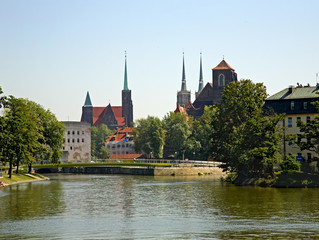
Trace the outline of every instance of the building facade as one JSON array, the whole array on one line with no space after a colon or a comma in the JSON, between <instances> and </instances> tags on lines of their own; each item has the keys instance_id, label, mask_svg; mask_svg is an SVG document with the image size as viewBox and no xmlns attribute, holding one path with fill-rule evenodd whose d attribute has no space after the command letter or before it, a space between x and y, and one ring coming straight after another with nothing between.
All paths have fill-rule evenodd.
<instances>
[{"instance_id":1,"label":"building facade","mask_svg":"<svg viewBox=\"0 0 319 240\"><path fill-rule=\"evenodd\" d=\"M105 143L106 148L110 151L112 158L112 155L120 155L131 154L135 154L133 136L133 128L131 127L122 127L124 128L120 128L107 139Z\"/></svg>"},{"instance_id":2,"label":"building facade","mask_svg":"<svg viewBox=\"0 0 319 240\"><path fill-rule=\"evenodd\" d=\"M81 162L91 162L91 124L84 122L64 121L62 122L65 126L65 130L63 142L63 148L62 146L63 154L61 160L64 163L72 162L76 163Z\"/></svg>"},{"instance_id":3,"label":"building facade","mask_svg":"<svg viewBox=\"0 0 319 240\"><path fill-rule=\"evenodd\" d=\"M297 123L299 121L306 123L312 120L319 115L318 111L315 106L311 103L319 100L319 95L315 93L319 91L319 86L303 86L299 85L296 87L291 86L273 95L266 99L265 106L265 111L273 111L279 114L285 113L285 118L280 124L281 127L284 127L284 135L281 146L281 151L283 156L291 154L298 156L302 156L304 160L310 161L315 157L319 156L313 152L307 150L301 151L299 147L294 142L299 140L306 141L311 141L311 139L302 139L288 140L286 137L292 134L296 134L300 133Z\"/></svg>"},{"instance_id":4,"label":"building facade","mask_svg":"<svg viewBox=\"0 0 319 240\"><path fill-rule=\"evenodd\" d=\"M123 126L131 127L133 122L133 106L131 94L131 90L128 88L127 65L126 55L125 58L125 63L124 82L124 86L122 92L122 106L111 106L111 104L105 107L99 107L93 106L90 98L89 91L87 94L84 105L82 108L81 122L87 122L93 126L98 126L102 124L106 125L111 129L116 129L119 127L125 127Z\"/></svg>"}]
</instances>

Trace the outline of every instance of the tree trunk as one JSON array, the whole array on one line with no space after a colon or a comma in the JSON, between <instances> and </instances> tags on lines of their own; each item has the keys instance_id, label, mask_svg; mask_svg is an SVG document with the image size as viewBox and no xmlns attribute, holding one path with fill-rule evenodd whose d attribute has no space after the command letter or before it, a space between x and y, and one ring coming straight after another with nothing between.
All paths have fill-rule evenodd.
<instances>
[{"instance_id":1,"label":"tree trunk","mask_svg":"<svg viewBox=\"0 0 319 240\"><path fill-rule=\"evenodd\" d=\"M31 162L28 166L29 170L28 171L29 174L31 174L32 166Z\"/></svg>"},{"instance_id":2,"label":"tree trunk","mask_svg":"<svg viewBox=\"0 0 319 240\"><path fill-rule=\"evenodd\" d=\"M10 160L9 163L9 170L8 175L9 173L9 178L11 178L12 174L12 160Z\"/></svg>"},{"instance_id":3,"label":"tree trunk","mask_svg":"<svg viewBox=\"0 0 319 240\"><path fill-rule=\"evenodd\" d=\"M16 174L18 174L19 170L19 162L20 162L18 158L17 161L17 165L15 166L17 166L16 170Z\"/></svg>"}]
</instances>

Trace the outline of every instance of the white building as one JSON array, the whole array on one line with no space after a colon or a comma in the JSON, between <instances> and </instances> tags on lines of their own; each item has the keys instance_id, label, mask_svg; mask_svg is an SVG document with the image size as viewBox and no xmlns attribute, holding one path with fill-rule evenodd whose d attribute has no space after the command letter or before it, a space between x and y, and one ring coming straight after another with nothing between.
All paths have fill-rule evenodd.
<instances>
[{"instance_id":1,"label":"white building","mask_svg":"<svg viewBox=\"0 0 319 240\"><path fill-rule=\"evenodd\" d=\"M91 125L85 122L65 121L61 122L65 125L64 141L62 151L63 149L63 155L61 159L62 163L73 162L91 162Z\"/></svg>"}]
</instances>

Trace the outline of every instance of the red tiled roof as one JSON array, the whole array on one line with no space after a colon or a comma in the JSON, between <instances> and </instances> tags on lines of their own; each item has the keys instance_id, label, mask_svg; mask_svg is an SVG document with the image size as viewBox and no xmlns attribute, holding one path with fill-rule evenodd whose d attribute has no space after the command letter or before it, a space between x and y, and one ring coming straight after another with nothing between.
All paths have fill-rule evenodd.
<instances>
[{"instance_id":1,"label":"red tiled roof","mask_svg":"<svg viewBox=\"0 0 319 240\"><path fill-rule=\"evenodd\" d=\"M122 141L128 136L133 136L133 128L131 127L125 127L127 128L120 129L112 134L106 141L107 142L111 141L113 138L113 141ZM114 138L115 135L115 140Z\"/></svg>"},{"instance_id":2,"label":"red tiled roof","mask_svg":"<svg viewBox=\"0 0 319 240\"><path fill-rule=\"evenodd\" d=\"M109 105L105 107L93 107L93 125L100 125L107 111L109 106L110 106L114 114L119 126L124 126L125 124L125 119L122 115L122 106L111 106Z\"/></svg>"},{"instance_id":3,"label":"red tiled roof","mask_svg":"<svg viewBox=\"0 0 319 240\"><path fill-rule=\"evenodd\" d=\"M186 115L186 112L184 108L182 106L178 105L174 112L175 113L185 113Z\"/></svg>"},{"instance_id":4,"label":"red tiled roof","mask_svg":"<svg viewBox=\"0 0 319 240\"><path fill-rule=\"evenodd\" d=\"M230 67L228 63L224 60L223 60L214 68L212 69L215 70L226 70L230 69L231 70L235 70L231 67Z\"/></svg>"},{"instance_id":5,"label":"red tiled roof","mask_svg":"<svg viewBox=\"0 0 319 240\"><path fill-rule=\"evenodd\" d=\"M108 158L111 159L137 159L143 157L143 154L113 154Z\"/></svg>"}]
</instances>

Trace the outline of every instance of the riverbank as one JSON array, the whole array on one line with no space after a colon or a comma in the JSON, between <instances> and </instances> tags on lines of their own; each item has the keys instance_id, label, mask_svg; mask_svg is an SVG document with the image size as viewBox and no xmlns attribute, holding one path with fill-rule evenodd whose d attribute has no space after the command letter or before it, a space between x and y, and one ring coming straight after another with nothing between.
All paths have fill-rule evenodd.
<instances>
[{"instance_id":1,"label":"riverbank","mask_svg":"<svg viewBox=\"0 0 319 240\"><path fill-rule=\"evenodd\" d=\"M281 173L276 175L276 178L272 179L256 178L238 177L236 178L232 181L235 185L240 186L257 186L264 187L287 188L318 188L319 186L319 174L312 173L296 172L289 172L287 173Z\"/></svg>"},{"instance_id":2,"label":"riverbank","mask_svg":"<svg viewBox=\"0 0 319 240\"><path fill-rule=\"evenodd\" d=\"M10 179L8 174L4 174L2 178L0 178L0 187L3 187L16 184L32 182L49 180L50 179L46 177L39 174L30 174L26 173L24 174L12 174L12 176Z\"/></svg>"}]
</instances>

